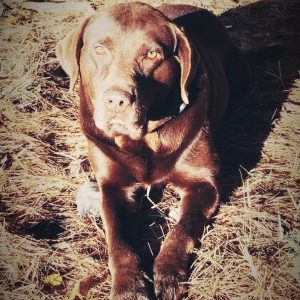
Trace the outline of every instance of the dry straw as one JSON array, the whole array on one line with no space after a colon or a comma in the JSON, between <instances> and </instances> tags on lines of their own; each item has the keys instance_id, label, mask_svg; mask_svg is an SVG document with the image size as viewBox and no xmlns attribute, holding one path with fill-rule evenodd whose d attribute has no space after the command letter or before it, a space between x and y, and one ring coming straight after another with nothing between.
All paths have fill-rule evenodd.
<instances>
[{"instance_id":1,"label":"dry straw","mask_svg":"<svg viewBox=\"0 0 300 300\"><path fill-rule=\"evenodd\" d=\"M107 253L101 221L92 219L82 219L77 214L74 200L77 187L92 176L86 157L86 142L80 131L78 121L78 97L76 93L68 93L68 79L59 71L54 52L55 44L84 17L80 14L74 15L67 13L37 13L33 11L10 8L5 3L3 15L0 19L1 42L0 51L0 134L1 138L0 151L1 229L0 248L0 298L5 300L28 299L108 299L110 282L110 277L107 266ZM300 299L299 268L300 243L299 228L299 150L300 122L299 113L300 95L299 64L299 31L295 21L299 8L298 1L269 1L265 4L259 3L248 6L251 1L192 1L219 14L230 8L237 7L221 17L234 40L244 50L252 72L254 89L245 109L237 113L234 122L225 126L221 145L225 145L221 156L227 159L221 185L230 192L229 201L222 205L218 214L201 239L201 248L193 250L196 258L191 270L189 299ZM150 203L148 209L157 220L148 224L151 233L158 239L163 239L167 231L174 223L169 207L176 207L178 202L173 192L167 188L164 194L165 202L157 204ZM62 284L58 286L49 284L48 275L57 274L62 277ZM157 249L151 242L146 241L145 251L151 256ZM99 8L104 4L109 5L111 1L93 1L92 5ZM239 161L227 155L233 152L242 154ZM174 1L150 1L154 4L169 3ZM229 168L235 164L241 164L234 171Z\"/></svg>"}]
</instances>

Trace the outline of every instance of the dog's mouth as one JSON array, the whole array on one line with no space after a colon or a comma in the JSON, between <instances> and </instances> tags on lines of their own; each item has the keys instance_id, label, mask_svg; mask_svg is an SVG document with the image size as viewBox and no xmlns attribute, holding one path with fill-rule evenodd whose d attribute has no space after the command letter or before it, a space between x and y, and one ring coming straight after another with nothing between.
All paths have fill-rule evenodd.
<instances>
[{"instance_id":1,"label":"dog's mouth","mask_svg":"<svg viewBox=\"0 0 300 300\"><path fill-rule=\"evenodd\" d=\"M109 128L112 130L116 130L125 129L126 127L126 126L125 122L119 119L114 119L110 121L109 124Z\"/></svg>"},{"instance_id":2,"label":"dog's mouth","mask_svg":"<svg viewBox=\"0 0 300 300\"><path fill-rule=\"evenodd\" d=\"M119 119L113 119L109 121L107 125L109 133L113 137L117 135L123 134L127 134L129 130L129 128L130 127L126 126L125 122Z\"/></svg>"},{"instance_id":3,"label":"dog's mouth","mask_svg":"<svg viewBox=\"0 0 300 300\"><path fill-rule=\"evenodd\" d=\"M136 124L126 124L126 122L122 120L118 119L113 119L108 122L108 124L109 134L113 137L121 135L126 135L135 140L139 139L142 136L143 132L143 126L139 126Z\"/></svg>"},{"instance_id":4,"label":"dog's mouth","mask_svg":"<svg viewBox=\"0 0 300 300\"><path fill-rule=\"evenodd\" d=\"M159 120L154 121L148 120L144 125L140 126L136 124L132 125L133 124L127 125L125 121L118 119L112 119L112 120L108 122L108 127L110 134L114 137L120 135L127 135L133 139L137 139L141 137L141 135L146 133L148 132L152 132L162 127L172 119L171 117L166 117Z\"/></svg>"}]
</instances>

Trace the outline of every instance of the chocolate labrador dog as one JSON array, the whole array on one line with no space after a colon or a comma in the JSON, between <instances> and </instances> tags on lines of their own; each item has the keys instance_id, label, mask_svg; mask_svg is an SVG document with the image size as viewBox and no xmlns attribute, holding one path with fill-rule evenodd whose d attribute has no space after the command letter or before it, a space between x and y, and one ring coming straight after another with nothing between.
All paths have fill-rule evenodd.
<instances>
[{"instance_id":1,"label":"chocolate labrador dog","mask_svg":"<svg viewBox=\"0 0 300 300\"><path fill-rule=\"evenodd\" d=\"M213 132L219 126L227 107L236 105L245 95L249 87L247 67L237 48L232 44L224 27L213 13L192 6L182 5L163 6L156 9L143 3L127 3L106 8L89 17L77 28L66 36L57 46L57 56L63 68L70 77L71 89L79 77L80 103L80 121L83 132L87 138L89 159L97 181L97 187L90 183L85 184L78 190L77 203L80 214L100 214L103 221L109 252L109 266L112 277L111 299L149 299L146 283L147 279L142 270L139 258L134 250L133 243L136 238L138 209L134 197L137 188L169 183L181 197L181 209L179 221L165 238L153 267L155 293L158 299L181 299L186 291L184 283L188 277L188 257L207 221L215 212L219 202L218 177L218 157L213 146Z\"/></svg>"}]
</instances>

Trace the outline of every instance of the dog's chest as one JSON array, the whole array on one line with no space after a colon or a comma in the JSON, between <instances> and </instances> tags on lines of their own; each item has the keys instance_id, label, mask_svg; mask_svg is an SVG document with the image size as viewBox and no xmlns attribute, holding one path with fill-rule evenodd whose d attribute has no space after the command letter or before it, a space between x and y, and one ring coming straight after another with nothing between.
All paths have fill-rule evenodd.
<instances>
[{"instance_id":1,"label":"dog's chest","mask_svg":"<svg viewBox=\"0 0 300 300\"><path fill-rule=\"evenodd\" d=\"M133 142L129 140L125 137L121 137L115 138L115 142L118 146L121 151L125 154L121 156L122 164L124 164L136 181L142 184L149 185L163 181L165 181L169 173L173 168L176 162L176 158L179 155L174 153L169 153L164 148L163 150L162 144L156 136L152 134L152 137L146 141Z\"/></svg>"}]
</instances>

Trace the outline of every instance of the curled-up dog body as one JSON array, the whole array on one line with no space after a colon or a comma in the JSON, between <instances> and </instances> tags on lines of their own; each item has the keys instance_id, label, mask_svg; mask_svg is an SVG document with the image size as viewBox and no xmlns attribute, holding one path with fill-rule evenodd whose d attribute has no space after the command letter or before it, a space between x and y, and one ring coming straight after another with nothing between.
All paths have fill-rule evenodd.
<instances>
[{"instance_id":1,"label":"curled-up dog body","mask_svg":"<svg viewBox=\"0 0 300 300\"><path fill-rule=\"evenodd\" d=\"M200 237L207 222L216 211L220 196L218 184L219 162L213 141L213 135L220 125L228 107L238 105L246 95L249 88L249 81L247 67L239 51L229 38L225 28L215 15L206 10L187 5L167 5L157 8L141 3L126 3L108 7L86 18L82 24L57 44L57 56L64 70L70 77L70 89L79 82L81 128L88 141L88 156L97 182L84 184L79 190L77 201L79 211L84 215L90 212L102 216L109 256L109 266L112 277L111 299L150 299L146 277L137 254L132 244L136 238L138 207L133 196L137 188L160 184L168 184L174 187L181 198L180 210L178 223L171 229L162 244L153 266L153 283L157 299L169 300L183 298L186 293L186 287L183 283L187 281L189 254Z\"/></svg>"}]
</instances>

